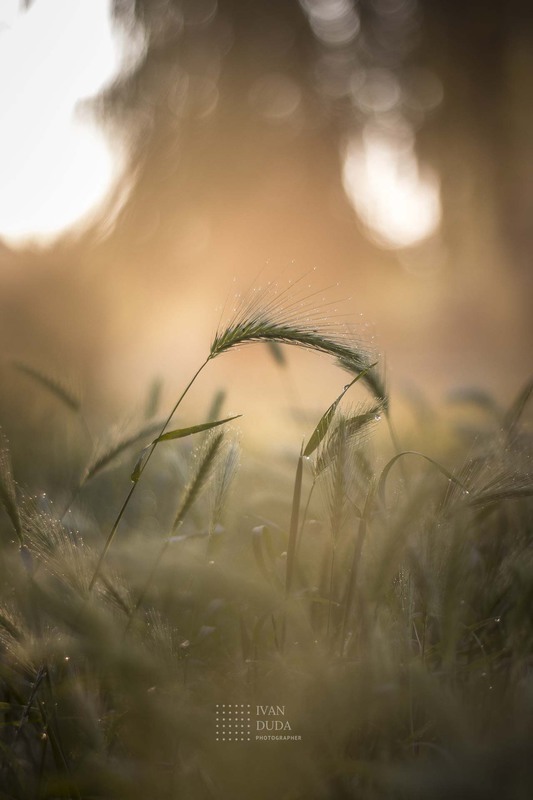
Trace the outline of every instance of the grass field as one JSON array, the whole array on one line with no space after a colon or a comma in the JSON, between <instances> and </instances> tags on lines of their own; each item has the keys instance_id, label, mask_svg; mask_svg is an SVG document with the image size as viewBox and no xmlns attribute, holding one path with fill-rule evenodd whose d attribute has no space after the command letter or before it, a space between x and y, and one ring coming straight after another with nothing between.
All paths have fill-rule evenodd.
<instances>
[{"instance_id":1,"label":"grass field","mask_svg":"<svg viewBox=\"0 0 533 800\"><path fill-rule=\"evenodd\" d=\"M180 398L170 416L161 420L155 386L139 419L125 431L112 431L95 441L81 400L68 388L31 365L12 364L58 410L46 431L24 424L24 406L12 430L25 430L21 443L3 434L0 444L1 545L0 626L1 798L186 798L192 800L326 800L526 799L533 796L533 597L532 437L528 417L531 382L503 409L486 395L466 391L454 401L455 414L432 409L407 430L393 428L394 405L379 365L348 331L292 290L287 295L251 294L216 336L201 370L233 348L267 344L279 360L282 343L305 348L338 362L342 392L332 386L331 404L310 423L303 446L280 429L278 446L250 453L236 441L240 422L225 415L223 395L199 399L198 407L210 408L205 418L178 422Z\"/></svg>"}]
</instances>

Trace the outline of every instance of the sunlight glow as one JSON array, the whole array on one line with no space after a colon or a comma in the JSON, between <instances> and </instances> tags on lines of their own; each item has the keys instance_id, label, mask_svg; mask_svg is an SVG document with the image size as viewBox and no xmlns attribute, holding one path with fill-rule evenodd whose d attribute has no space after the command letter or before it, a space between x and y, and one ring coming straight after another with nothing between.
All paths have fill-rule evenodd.
<instances>
[{"instance_id":1,"label":"sunlight glow","mask_svg":"<svg viewBox=\"0 0 533 800\"><path fill-rule=\"evenodd\" d=\"M0 111L2 119L0 127L0 237L15 245L28 239L49 242L66 229L86 218L110 195L122 172L125 162L125 152L111 145L83 106L83 101L92 97L113 80L125 64L125 41L120 39L112 27L111 0L36 0L27 11L22 9L19 0L2 3L0 10Z\"/></svg>"},{"instance_id":2,"label":"sunlight glow","mask_svg":"<svg viewBox=\"0 0 533 800\"><path fill-rule=\"evenodd\" d=\"M414 150L414 137L408 125L403 124L386 131L372 123L367 123L362 136L352 139L346 149L343 166L343 184L348 197L359 217L382 246L393 248L410 247L432 235L438 228L441 217L439 182L434 172L428 168L421 169Z\"/></svg>"}]
</instances>

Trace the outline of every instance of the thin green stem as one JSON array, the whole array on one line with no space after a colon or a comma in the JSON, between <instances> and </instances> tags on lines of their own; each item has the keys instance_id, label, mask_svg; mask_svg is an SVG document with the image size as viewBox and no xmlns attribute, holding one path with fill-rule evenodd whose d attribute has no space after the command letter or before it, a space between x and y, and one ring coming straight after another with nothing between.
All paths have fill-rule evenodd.
<instances>
[{"instance_id":1,"label":"thin green stem","mask_svg":"<svg viewBox=\"0 0 533 800\"><path fill-rule=\"evenodd\" d=\"M158 438L164 434L172 418L189 390L201 372L213 356L210 355L203 363L193 376L175 404L163 425L159 434L150 447L142 465L140 468L138 480L132 484L124 501L106 541L97 563L96 567L89 586L89 591L91 593L100 574L103 563L113 540L121 520L139 482L140 477L146 468L149 461L158 443Z\"/></svg>"}]
</instances>

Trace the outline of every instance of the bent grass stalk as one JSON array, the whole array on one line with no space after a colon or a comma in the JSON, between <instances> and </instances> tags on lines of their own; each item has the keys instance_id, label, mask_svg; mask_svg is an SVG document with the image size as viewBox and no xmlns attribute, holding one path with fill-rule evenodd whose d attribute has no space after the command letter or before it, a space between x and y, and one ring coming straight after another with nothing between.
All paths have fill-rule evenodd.
<instances>
[{"instance_id":1,"label":"bent grass stalk","mask_svg":"<svg viewBox=\"0 0 533 800\"><path fill-rule=\"evenodd\" d=\"M384 388L380 380L373 374L367 358L353 339L347 332L341 331L330 321L320 316L323 310L309 307L309 297L304 300L297 296L290 297L288 303L286 296L289 289L265 301L265 291L254 293L241 304L228 324L216 333L208 356L193 376L172 409L158 436L150 446L139 468L137 478L130 488L117 516L100 555L89 586L91 592L99 576L106 556L122 518L136 489L137 484L148 464L158 443L184 398L202 371L209 362L223 353L249 343L270 343L289 344L322 353L335 358L338 364L362 379L377 399L384 403Z\"/></svg>"}]
</instances>

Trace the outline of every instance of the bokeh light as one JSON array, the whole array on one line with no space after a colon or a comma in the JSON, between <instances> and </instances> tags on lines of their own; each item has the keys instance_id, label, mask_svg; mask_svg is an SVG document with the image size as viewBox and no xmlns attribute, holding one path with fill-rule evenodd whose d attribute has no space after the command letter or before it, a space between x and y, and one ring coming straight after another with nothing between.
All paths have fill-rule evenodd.
<instances>
[{"instance_id":1,"label":"bokeh light","mask_svg":"<svg viewBox=\"0 0 533 800\"><path fill-rule=\"evenodd\" d=\"M348 196L360 218L381 244L393 248L411 247L437 231L441 215L439 182L434 170L421 168L414 150L414 138L408 125L400 123L388 131L370 123L365 126L362 136L354 137L347 146L343 166L343 183Z\"/></svg>"}]
</instances>

